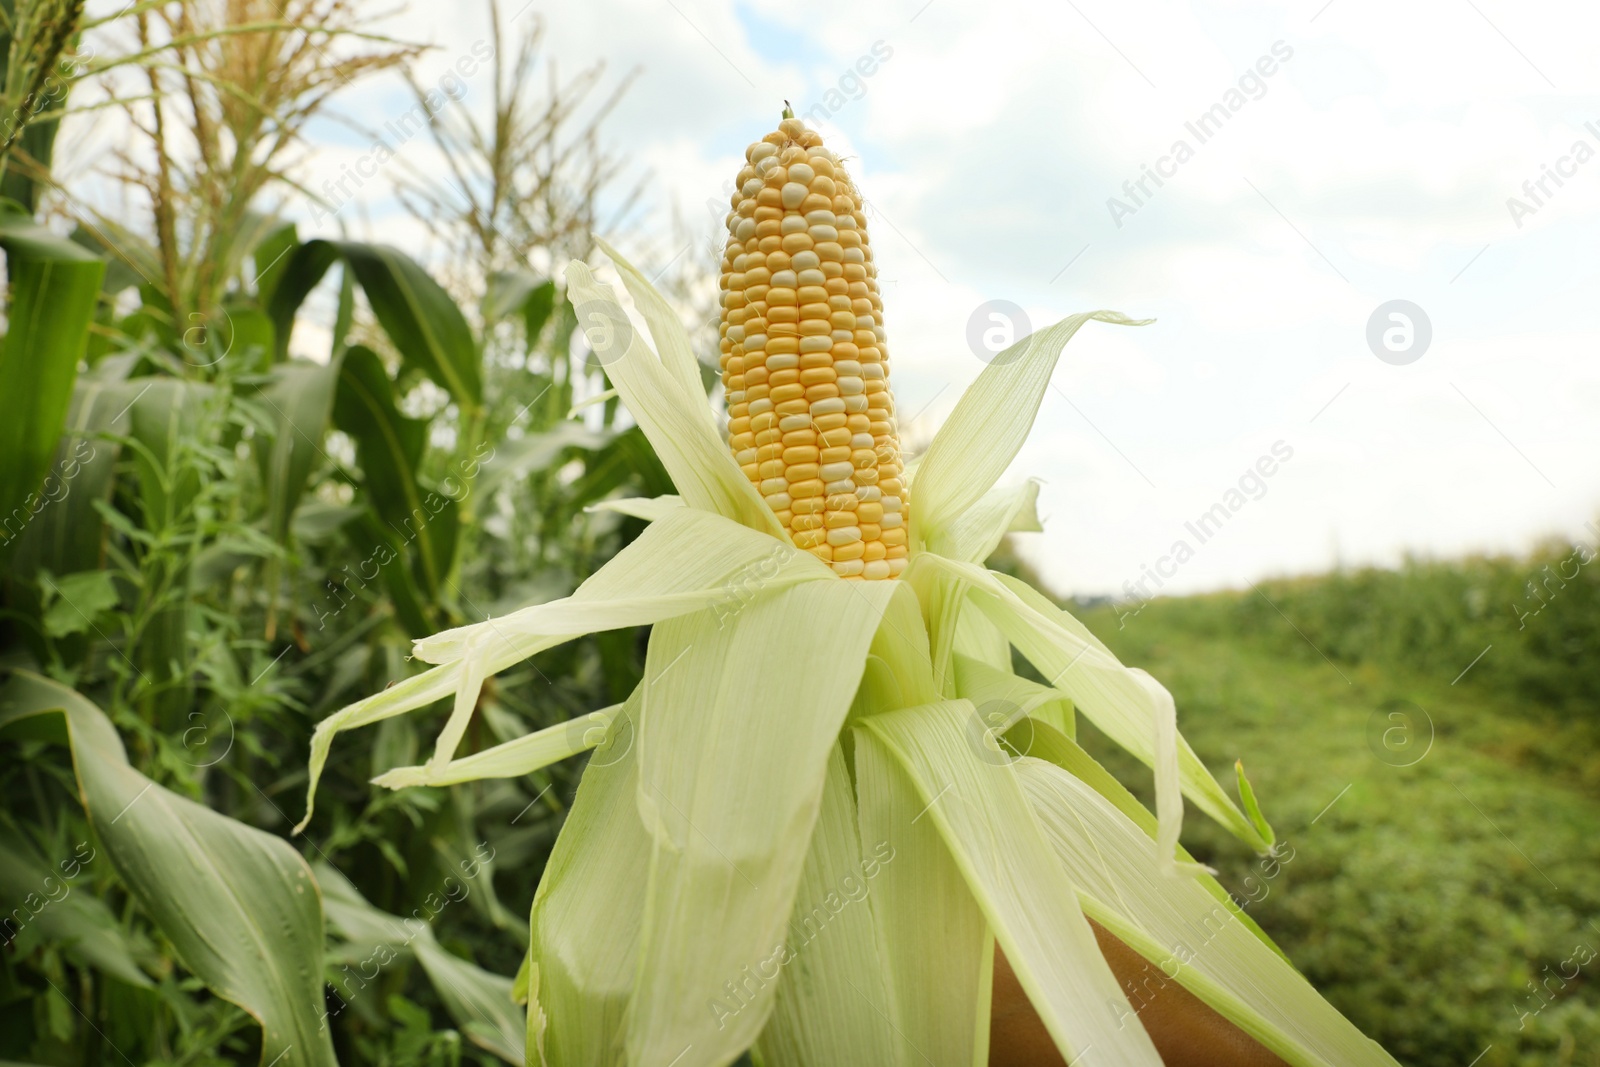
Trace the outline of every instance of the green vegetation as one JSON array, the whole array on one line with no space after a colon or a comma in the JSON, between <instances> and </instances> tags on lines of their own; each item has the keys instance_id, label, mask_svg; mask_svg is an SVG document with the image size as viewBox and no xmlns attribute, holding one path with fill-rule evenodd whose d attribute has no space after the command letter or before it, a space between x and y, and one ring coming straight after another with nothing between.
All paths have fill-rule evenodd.
<instances>
[{"instance_id":1,"label":"green vegetation","mask_svg":"<svg viewBox=\"0 0 1600 1067\"><path fill-rule=\"evenodd\" d=\"M1200 817L1186 820L1186 841L1238 897L1259 897L1252 914L1328 998L1403 1062L1426 1067L1495 1067L1600 1063L1600 804L1593 794L1600 762L1600 722L1595 697L1596 570L1586 564L1520 632L1510 606L1524 600L1528 578L1573 557L1574 546L1552 546L1528 558L1426 564L1263 584L1255 591L1151 601L1135 616L1101 606L1083 618L1126 662L1149 669L1174 692L1184 733L1214 770L1241 758L1280 840L1294 850L1276 878L1264 878L1255 858ZM1091 749L1148 800L1148 773L1102 744ZM1453 685L1469 662L1491 642L1495 647Z\"/></svg>"}]
</instances>

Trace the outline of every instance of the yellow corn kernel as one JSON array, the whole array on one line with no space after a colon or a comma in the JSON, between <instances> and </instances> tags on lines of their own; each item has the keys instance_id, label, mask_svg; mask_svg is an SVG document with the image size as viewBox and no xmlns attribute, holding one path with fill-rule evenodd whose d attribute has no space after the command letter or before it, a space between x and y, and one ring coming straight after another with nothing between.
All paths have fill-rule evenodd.
<instances>
[{"instance_id":1,"label":"yellow corn kernel","mask_svg":"<svg viewBox=\"0 0 1600 1067\"><path fill-rule=\"evenodd\" d=\"M744 472L759 489L795 545L830 563L841 578L875 580L897 577L906 566L906 492L888 376L880 291L861 196L843 165L801 121L787 114L777 128L749 147L732 196L721 278L721 372L728 400L729 446Z\"/></svg>"}]
</instances>

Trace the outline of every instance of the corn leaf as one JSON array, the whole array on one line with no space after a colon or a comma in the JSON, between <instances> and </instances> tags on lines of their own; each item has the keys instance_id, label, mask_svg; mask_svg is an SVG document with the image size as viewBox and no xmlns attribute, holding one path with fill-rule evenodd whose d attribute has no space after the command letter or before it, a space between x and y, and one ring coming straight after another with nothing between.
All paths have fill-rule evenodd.
<instances>
[{"instance_id":1,"label":"corn leaf","mask_svg":"<svg viewBox=\"0 0 1600 1067\"><path fill-rule=\"evenodd\" d=\"M104 261L19 214L8 211L0 215L0 247L5 250L9 288L6 316L7 330L0 351L0 381L6 383L0 397L0 483L0 518L9 519L25 506L44 480L63 428L105 267ZM7 527L0 538L0 547L9 550L14 532Z\"/></svg>"},{"instance_id":2,"label":"corn leaf","mask_svg":"<svg viewBox=\"0 0 1600 1067\"><path fill-rule=\"evenodd\" d=\"M360 944L363 949L388 948L411 952L420 963L452 1019L469 1040L516 1067L523 1067L526 1057L524 1012L512 1000L512 980L485 970L445 950L438 943L430 926L416 918L405 920L373 907L341 873L324 862L314 867L330 925L346 939Z\"/></svg>"},{"instance_id":3,"label":"corn leaf","mask_svg":"<svg viewBox=\"0 0 1600 1067\"><path fill-rule=\"evenodd\" d=\"M665 495L652 498L626 498L601 501L584 509L591 512L612 512L652 522L657 520L677 509L686 506L681 496L674 495Z\"/></svg>"},{"instance_id":4,"label":"corn leaf","mask_svg":"<svg viewBox=\"0 0 1600 1067\"><path fill-rule=\"evenodd\" d=\"M1259 1042L1297 1067L1332 1065L1392 1065L1396 1062L1342 1017L1282 958L1265 946L1236 915L1192 880L1162 877L1157 847L1147 834L1088 784L1044 761L1025 759L1017 765L1017 776L1045 835L1082 897L1086 911L1152 963L1151 974L1164 983L1169 975Z\"/></svg>"},{"instance_id":5,"label":"corn leaf","mask_svg":"<svg viewBox=\"0 0 1600 1067\"><path fill-rule=\"evenodd\" d=\"M1009 532L1037 532L1043 530L1036 509L1039 486L1037 481L1030 479L1021 486L990 490L960 516L933 531L928 543L928 550L961 562L984 563Z\"/></svg>"},{"instance_id":6,"label":"corn leaf","mask_svg":"<svg viewBox=\"0 0 1600 1067\"><path fill-rule=\"evenodd\" d=\"M907 1067L980 1067L987 1062L994 944L986 920L909 776L881 741L862 728L853 730L862 851L881 859L882 866L869 898L878 927L879 945L891 1006L885 1024L895 1036L898 1056L890 1062Z\"/></svg>"},{"instance_id":7,"label":"corn leaf","mask_svg":"<svg viewBox=\"0 0 1600 1067\"><path fill-rule=\"evenodd\" d=\"M637 331L628 326L626 315L610 286L597 282L586 265L576 260L567 267L568 296L575 308L594 320L588 340L633 417L647 434L680 494L690 506L718 514L775 537L784 536L778 520L734 460L726 443L697 409L703 406L701 396L686 393L679 377L662 364Z\"/></svg>"},{"instance_id":8,"label":"corn leaf","mask_svg":"<svg viewBox=\"0 0 1600 1067\"><path fill-rule=\"evenodd\" d=\"M416 643L417 658L449 661L342 709L318 723L312 737L308 769L307 813L296 829L303 829L313 814L315 790L336 734L423 708L455 692L457 704L439 739L432 761L436 769L447 766L467 728L480 681L536 653L587 633L657 622L664 618L716 605L723 619L730 618L761 589L790 582L811 582L835 577L825 564L793 547L698 509L680 508L649 527L568 597L484 623L444 632ZM717 554L703 551L706 544L720 545ZM475 654L468 660L469 642L477 642Z\"/></svg>"},{"instance_id":9,"label":"corn leaf","mask_svg":"<svg viewBox=\"0 0 1600 1067\"><path fill-rule=\"evenodd\" d=\"M756 1039L770 1011L777 983L757 981L741 1011L728 1018L713 1003L784 947L784 924L793 904L822 793L828 757L852 701L872 639L891 597L912 595L898 583L809 582L761 595L728 623L709 611L667 620L654 627L647 659L639 740L638 803L653 845L635 992L629 1006L627 1044L630 1063L668 1064L681 1054L700 1064L729 1064Z\"/></svg>"},{"instance_id":10,"label":"corn leaf","mask_svg":"<svg viewBox=\"0 0 1600 1067\"><path fill-rule=\"evenodd\" d=\"M694 355L691 342L677 314L644 275L603 239L596 237L596 244L614 262L628 291L647 324L661 361L676 381L688 405L688 410L700 416L706 427L716 434L716 424L701 378L699 364Z\"/></svg>"},{"instance_id":11,"label":"corn leaf","mask_svg":"<svg viewBox=\"0 0 1600 1067\"><path fill-rule=\"evenodd\" d=\"M526 775L603 743L615 728L633 729L620 703L441 765L426 764L392 769L373 779L373 783L392 790L418 786L443 786L487 779L517 777Z\"/></svg>"},{"instance_id":12,"label":"corn leaf","mask_svg":"<svg viewBox=\"0 0 1600 1067\"><path fill-rule=\"evenodd\" d=\"M1178 734L1171 695L1144 671L1126 667L1078 622L1025 584L977 567L924 553L915 564L968 582L969 597L1045 677L1106 735L1154 770L1162 846L1168 855L1175 855L1185 796L1241 840L1262 852L1271 847Z\"/></svg>"},{"instance_id":13,"label":"corn leaf","mask_svg":"<svg viewBox=\"0 0 1600 1067\"><path fill-rule=\"evenodd\" d=\"M0 691L0 730L46 727L70 745L82 801L93 829L125 885L172 944L180 960L219 997L240 1007L262 1025L261 1063L267 1066L289 1056L296 1064L336 1066L329 1034L322 1025L323 914L316 884L304 860L281 839L235 821L169 791L147 779L128 763L121 739L106 715L76 692L40 676L17 671Z\"/></svg>"},{"instance_id":14,"label":"corn leaf","mask_svg":"<svg viewBox=\"0 0 1600 1067\"><path fill-rule=\"evenodd\" d=\"M845 757L837 744L829 756L823 797L789 927L786 946L773 969L782 968L772 1016L757 1045L765 1067L809 1067L813 1065L884 1067L897 1062L898 1052L877 938L877 925L869 899L892 849L886 842L880 850L864 852L859 836L856 804ZM730 1012L740 1010L736 999L723 1001Z\"/></svg>"},{"instance_id":15,"label":"corn leaf","mask_svg":"<svg viewBox=\"0 0 1600 1067\"><path fill-rule=\"evenodd\" d=\"M28 839L8 822L0 820L0 896L11 909L0 921L6 944L21 957L29 953L29 942L35 933L43 942L62 946L67 957L137 986L153 988L154 984L136 964L137 946L105 902L93 895L83 868L97 857L97 852L85 841L54 868Z\"/></svg>"},{"instance_id":16,"label":"corn leaf","mask_svg":"<svg viewBox=\"0 0 1600 1067\"><path fill-rule=\"evenodd\" d=\"M1050 724L1036 721L1014 728L1008 737L1012 750L1050 763L1066 771L1090 787L1153 840L1158 838L1158 821L1124 786L1071 738ZM1246 912L1241 909L1214 876L1200 871L1193 879L1215 900L1223 905L1264 944L1287 962L1288 958ZM1192 864L1193 858L1180 846L1179 857Z\"/></svg>"},{"instance_id":17,"label":"corn leaf","mask_svg":"<svg viewBox=\"0 0 1600 1067\"><path fill-rule=\"evenodd\" d=\"M977 710L969 701L958 700L869 717L860 732L871 736L857 745L881 744L909 777L989 923L1023 987L1062 1055L1070 1061L1093 1049L1099 1057L1121 1064L1160 1066L1161 1061L1143 1028L1121 1025L1127 1001L1076 901L1074 889L1036 822L1013 765L990 743L985 754L973 750L964 729Z\"/></svg>"},{"instance_id":18,"label":"corn leaf","mask_svg":"<svg viewBox=\"0 0 1600 1067\"><path fill-rule=\"evenodd\" d=\"M291 523L315 462L325 455L322 446L341 373L337 360L326 365L294 359L274 366L258 397L266 407L274 432L259 444L257 455L268 503L268 529L280 544L287 541Z\"/></svg>"},{"instance_id":19,"label":"corn leaf","mask_svg":"<svg viewBox=\"0 0 1600 1067\"><path fill-rule=\"evenodd\" d=\"M637 808L638 754L635 735L611 736L591 759L537 889L532 910L529 1021L534 1034L530 1045L548 1067L602 1067L623 1064L623 1022L637 970L639 933L650 866L651 843ZM625 713L638 722L642 691L637 689L625 705Z\"/></svg>"},{"instance_id":20,"label":"corn leaf","mask_svg":"<svg viewBox=\"0 0 1600 1067\"><path fill-rule=\"evenodd\" d=\"M279 360L286 358L297 310L334 262L343 259L364 291L376 318L407 364L421 369L466 410L476 410L482 402L481 356L463 314L448 294L423 268L398 249L385 244L319 240L306 241L289 254L275 280L268 309L274 323Z\"/></svg>"},{"instance_id":21,"label":"corn leaf","mask_svg":"<svg viewBox=\"0 0 1600 1067\"><path fill-rule=\"evenodd\" d=\"M1085 322L1092 320L1125 325L1139 325L1148 320L1134 320L1110 310L1077 314L1024 338L994 358L964 394L924 454L916 474L916 504L911 513L910 543L914 546L933 544L950 525L956 522L994 486L1026 440L1063 347Z\"/></svg>"}]
</instances>

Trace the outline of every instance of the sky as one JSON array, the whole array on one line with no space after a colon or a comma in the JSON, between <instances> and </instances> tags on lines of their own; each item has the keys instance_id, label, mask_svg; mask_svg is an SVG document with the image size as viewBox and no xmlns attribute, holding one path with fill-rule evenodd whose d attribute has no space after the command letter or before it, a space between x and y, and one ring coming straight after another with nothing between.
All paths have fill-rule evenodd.
<instances>
[{"instance_id":1,"label":"sky","mask_svg":"<svg viewBox=\"0 0 1600 1067\"><path fill-rule=\"evenodd\" d=\"M1029 440L1005 479L1040 478L1045 532L1018 537L1019 549L1058 593L1088 596L1181 593L1348 565L1528 548L1544 536L1600 537L1600 300L1600 9L1592 5L1471 0L1166 3L1032 2L743 3L732 0L508 0L502 11L513 30L542 17L548 54L570 73L603 60L608 86L636 67L642 72L605 128L609 142L650 178L642 224L669 236L674 206L707 247L720 221L708 209L740 167L745 146L774 128L785 98L848 160L865 200L883 294L895 392L911 450L924 446L988 355L968 341L1000 312L1038 328L1077 311L1106 308L1157 321L1139 328L1090 323L1065 349ZM383 24L394 35L435 45L420 65L425 84L489 38L487 13L470 3L418 5ZM337 220L302 219L303 234L350 232L405 243L406 226L381 172ZM331 121L312 128L311 185L371 148L360 136ZM338 106L374 126L411 105L397 80L361 84ZM489 77L465 78L468 104L487 105ZM424 161L421 139L400 149Z\"/></svg>"}]
</instances>

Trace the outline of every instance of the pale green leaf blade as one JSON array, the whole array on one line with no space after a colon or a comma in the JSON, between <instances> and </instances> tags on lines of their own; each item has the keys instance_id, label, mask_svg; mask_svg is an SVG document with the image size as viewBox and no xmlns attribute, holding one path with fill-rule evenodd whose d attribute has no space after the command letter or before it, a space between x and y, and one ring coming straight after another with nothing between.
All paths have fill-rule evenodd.
<instances>
[{"instance_id":1,"label":"pale green leaf blade","mask_svg":"<svg viewBox=\"0 0 1600 1067\"><path fill-rule=\"evenodd\" d=\"M172 944L180 960L219 997L239 1006L262 1025L261 1063L271 1064L291 1054L297 1064L337 1067L329 1034L321 1024L323 997L323 916L318 889L304 860L281 839L238 822L168 791L130 766L118 732L104 713L76 692L40 676L17 671L0 691L0 728L37 715L62 714L86 813L113 866L142 908Z\"/></svg>"},{"instance_id":2,"label":"pale green leaf blade","mask_svg":"<svg viewBox=\"0 0 1600 1067\"><path fill-rule=\"evenodd\" d=\"M400 789L418 786L444 786L487 779L521 777L604 743L613 729L633 729L623 713L623 705L617 704L546 728L442 765L426 764L392 769L372 780L374 784L392 789Z\"/></svg>"},{"instance_id":3,"label":"pale green leaf blade","mask_svg":"<svg viewBox=\"0 0 1600 1067\"><path fill-rule=\"evenodd\" d=\"M488 971L443 949L431 936L417 941L414 946L418 958L450 1016L469 1040L516 1067L526 1064L526 1015L512 1000L512 979Z\"/></svg>"},{"instance_id":4,"label":"pale green leaf blade","mask_svg":"<svg viewBox=\"0 0 1600 1067\"><path fill-rule=\"evenodd\" d=\"M1054 856L1032 813L1011 759L992 745L974 748L966 729L976 710L968 701L958 700L869 717L860 732L872 735L857 745L881 743L911 778L931 820L938 828L1042 1022L1068 1061L1092 1050L1111 1063L1160 1067L1161 1061L1143 1028L1122 1025L1126 999L1076 901L1075 888Z\"/></svg>"},{"instance_id":5,"label":"pale green leaf blade","mask_svg":"<svg viewBox=\"0 0 1600 1067\"><path fill-rule=\"evenodd\" d=\"M984 563L1009 532L1037 532L1043 529L1037 514L1038 481L1030 479L1020 486L990 490L962 514L931 533L928 543L929 551L963 562Z\"/></svg>"},{"instance_id":6,"label":"pale green leaf blade","mask_svg":"<svg viewBox=\"0 0 1600 1067\"><path fill-rule=\"evenodd\" d=\"M1050 724L1035 720L1015 727L1007 737L1012 751L1048 762L1064 770L1089 786L1154 841L1158 835L1157 819L1124 786L1071 738ZM1203 871L1180 845L1179 855L1190 867L1193 878L1212 898L1230 909L1250 931L1274 953L1287 960L1283 952L1249 915L1233 905L1231 896L1215 877Z\"/></svg>"},{"instance_id":7,"label":"pale green leaf blade","mask_svg":"<svg viewBox=\"0 0 1600 1067\"><path fill-rule=\"evenodd\" d=\"M728 623L707 611L657 624L648 652L639 738L639 807L654 844L636 987L629 1009L627 1044L632 1063L665 1065L691 1045L696 1063L728 1064L755 1040L770 1010L776 982L757 984L744 1008L731 1019L719 1019L709 1005L725 988L780 950L822 794L828 756L851 704L869 647L890 597L912 595L899 582L809 582L761 595Z\"/></svg>"},{"instance_id":8,"label":"pale green leaf blade","mask_svg":"<svg viewBox=\"0 0 1600 1067\"><path fill-rule=\"evenodd\" d=\"M530 1020L542 1017L545 1026L532 1043L550 1067L599 1067L623 1064L622 1026L637 970L639 931L650 868L651 841L640 818L637 804L638 756L634 732L612 736L590 760L536 893L531 918ZM638 721L642 691L637 689L625 705L625 714Z\"/></svg>"},{"instance_id":9,"label":"pale green leaf blade","mask_svg":"<svg viewBox=\"0 0 1600 1067\"><path fill-rule=\"evenodd\" d=\"M639 333L626 325L626 315L610 287L595 280L588 266L575 260L567 267L568 296L574 305L599 321L586 325L590 342L630 412L646 434L681 495L690 506L715 513L776 537L783 536L781 525L735 461L726 442L720 439L713 426L694 411L700 398L686 395L678 380L651 351Z\"/></svg>"},{"instance_id":10,"label":"pale green leaf blade","mask_svg":"<svg viewBox=\"0 0 1600 1067\"><path fill-rule=\"evenodd\" d=\"M865 852L883 860L869 898L877 923L891 1005L890 1013L899 1053L896 1063L910 1067L980 1067L987 1061L994 950L988 924L909 776L881 742L861 728L853 729L861 838Z\"/></svg>"},{"instance_id":11,"label":"pale green leaf blade","mask_svg":"<svg viewBox=\"0 0 1600 1067\"><path fill-rule=\"evenodd\" d=\"M977 567L924 553L913 566L955 576L968 583L970 598L1057 690L1061 691L1105 734L1155 771L1157 806L1164 842L1176 848L1184 795L1225 828L1260 852L1270 847L1179 735L1171 695L1145 672L1126 667L1076 620L1025 584Z\"/></svg>"},{"instance_id":12,"label":"pale green leaf blade","mask_svg":"<svg viewBox=\"0 0 1600 1067\"><path fill-rule=\"evenodd\" d=\"M965 656L958 652L955 657L956 694L961 698L971 701L979 711L975 729L1001 735L1025 718L1045 722L1059 729L1073 720L1072 703L1059 691L1017 676L1008 669L998 669L983 661Z\"/></svg>"},{"instance_id":13,"label":"pale green leaf blade","mask_svg":"<svg viewBox=\"0 0 1600 1067\"><path fill-rule=\"evenodd\" d=\"M571 597L517 611L505 617L444 632L414 643L416 657L429 661L466 660L454 709L438 740L432 762L442 766L454 755L477 703L482 678L549 646L582 634L648 624L714 606L719 627L761 592L836 578L825 564L786 541L769 537L707 512L685 508L647 527L643 534L593 575Z\"/></svg>"},{"instance_id":14,"label":"pale green leaf blade","mask_svg":"<svg viewBox=\"0 0 1600 1067\"><path fill-rule=\"evenodd\" d=\"M675 495L665 495L652 498L624 498L604 501L585 507L586 512L612 512L652 522L656 521L677 510L687 506L682 497Z\"/></svg>"},{"instance_id":15,"label":"pale green leaf blade","mask_svg":"<svg viewBox=\"0 0 1600 1067\"><path fill-rule=\"evenodd\" d=\"M864 851L858 833L856 804L843 751L837 744L830 754L821 805L789 925L787 952L780 957L781 976L771 1018L757 1044L765 1067L809 1067L820 1063L840 1067L893 1067L898 1052L877 938L877 925L869 898L893 851L885 840L880 851ZM741 1009L725 1001L730 1013Z\"/></svg>"},{"instance_id":16,"label":"pale green leaf blade","mask_svg":"<svg viewBox=\"0 0 1600 1067\"><path fill-rule=\"evenodd\" d=\"M916 504L911 513L911 545L931 544L941 530L960 519L999 479L1026 440L1063 347L1086 321L1094 320L1123 325L1138 325L1149 320L1134 320L1114 311L1098 311L1074 315L1026 337L994 358L965 393L924 454L916 474Z\"/></svg>"},{"instance_id":17,"label":"pale green leaf blade","mask_svg":"<svg viewBox=\"0 0 1600 1067\"><path fill-rule=\"evenodd\" d=\"M1163 876L1156 847L1148 835L1087 784L1044 761L1024 759L1017 766L1017 775L1046 837L1078 889L1088 913L1152 962L1151 972L1164 982L1168 973L1236 1025L1295 1066L1394 1065L1395 1061L1341 1016L1288 963L1262 943L1232 910L1212 897L1194 881Z\"/></svg>"},{"instance_id":18,"label":"pale green leaf blade","mask_svg":"<svg viewBox=\"0 0 1600 1067\"><path fill-rule=\"evenodd\" d=\"M485 645L521 637L594 632L630 625L648 624L670 613L688 613L724 600L750 599L756 589L835 577L826 564L787 541L762 534L709 512L693 508L674 508L646 528L645 532L594 573L570 597L522 609L489 621L453 628L413 642L414 655L427 662L444 663L464 656L468 640L480 640Z\"/></svg>"},{"instance_id":19,"label":"pale green leaf blade","mask_svg":"<svg viewBox=\"0 0 1600 1067\"><path fill-rule=\"evenodd\" d=\"M596 236L596 244L613 262L621 275L624 285L647 323L661 362L675 379L690 407L714 433L716 424L703 384L690 340L677 314L646 277L608 243Z\"/></svg>"},{"instance_id":20,"label":"pale green leaf blade","mask_svg":"<svg viewBox=\"0 0 1600 1067\"><path fill-rule=\"evenodd\" d=\"M826 564L788 544L698 509L678 508L654 524L592 576L570 597L516 612L505 617L436 634L415 644L417 658L447 662L337 711L316 726L311 745L306 815L296 829L302 830L312 816L315 791L335 734L423 708L455 692L458 709L439 737L433 760L436 769L448 763L466 730L478 690L478 681L542 651L589 632L655 623L667 617L715 606L724 619L733 617L759 590L797 582L836 578ZM465 657L469 641L480 642L470 675ZM720 546L715 554L704 551L708 544Z\"/></svg>"}]
</instances>

